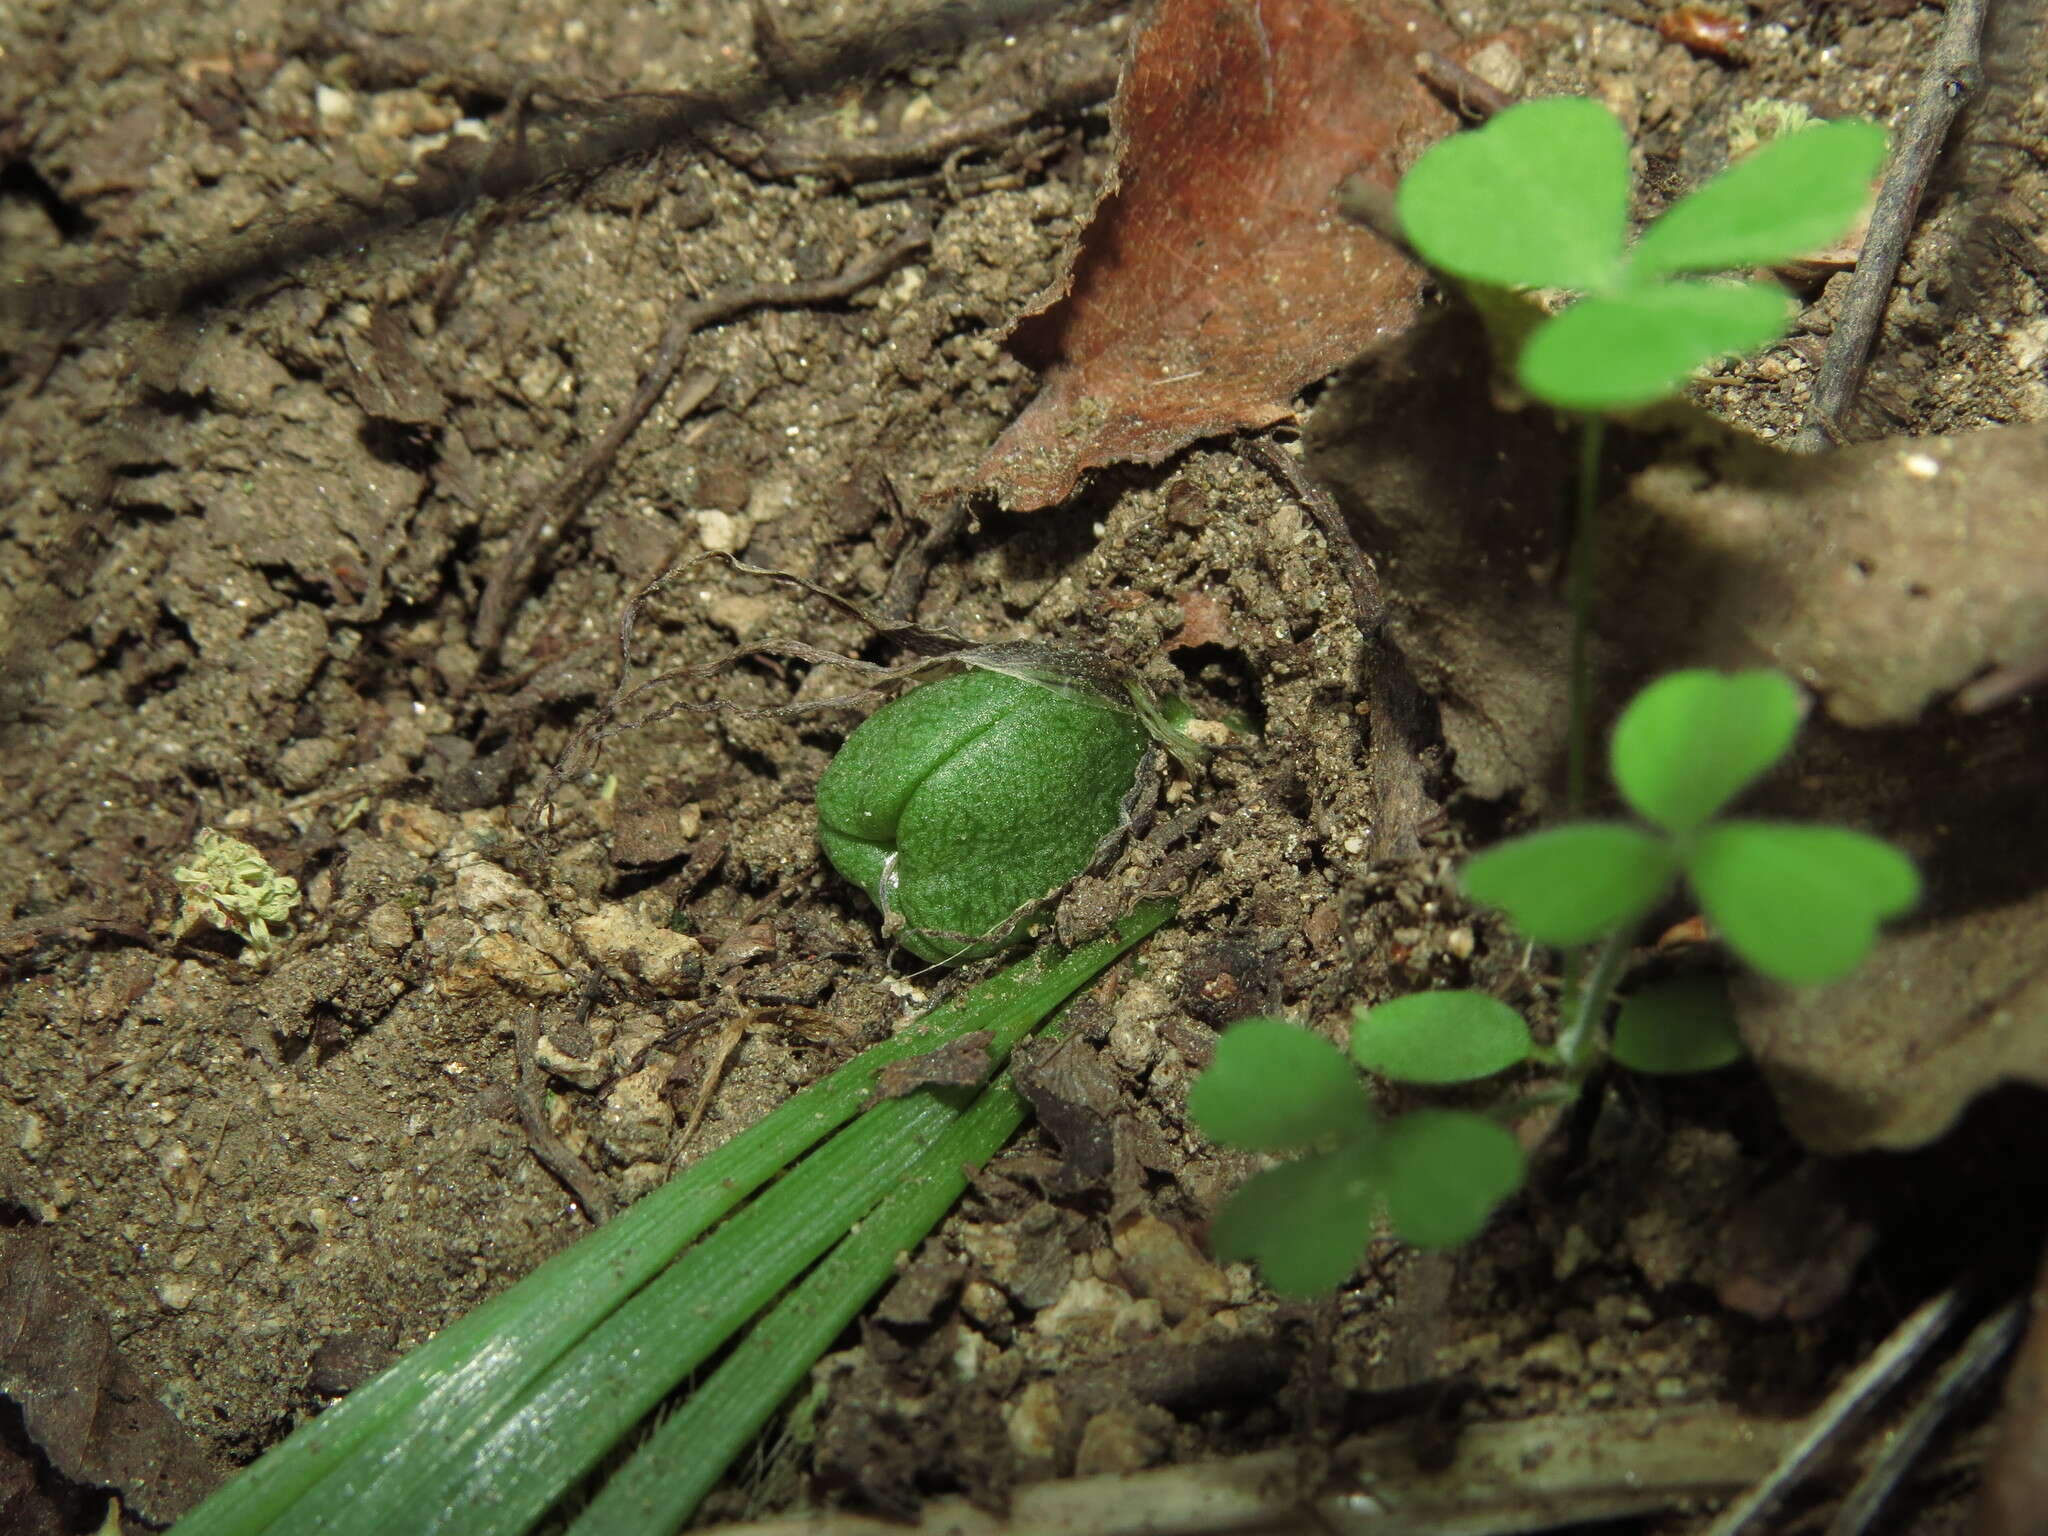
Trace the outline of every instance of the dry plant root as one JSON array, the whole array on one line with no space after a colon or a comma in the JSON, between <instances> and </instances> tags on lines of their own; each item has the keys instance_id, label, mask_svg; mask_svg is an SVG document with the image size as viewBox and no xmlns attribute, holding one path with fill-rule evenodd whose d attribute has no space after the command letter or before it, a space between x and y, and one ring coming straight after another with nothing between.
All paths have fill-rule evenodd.
<instances>
[{"instance_id":1,"label":"dry plant root","mask_svg":"<svg viewBox=\"0 0 2048 1536\"><path fill-rule=\"evenodd\" d=\"M870 257L851 263L835 276L813 281L740 285L704 299L680 303L671 313L652 361L626 408L570 469L533 506L512 540L490 569L472 633L472 643L484 659L494 658L538 556L571 526L602 484L621 448L669 388L680 369L693 333L753 308L819 305L845 299L878 279L931 241L930 229L919 224ZM680 418L703 403L721 382L715 375L692 373L675 411Z\"/></svg>"}]
</instances>

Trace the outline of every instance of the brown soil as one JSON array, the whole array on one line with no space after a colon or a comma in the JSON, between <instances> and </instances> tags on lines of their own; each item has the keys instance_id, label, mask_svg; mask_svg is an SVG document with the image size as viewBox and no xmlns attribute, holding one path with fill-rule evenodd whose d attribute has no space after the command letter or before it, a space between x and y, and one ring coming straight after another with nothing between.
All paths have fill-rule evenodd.
<instances>
[{"instance_id":1,"label":"brown soil","mask_svg":"<svg viewBox=\"0 0 2048 1536\"><path fill-rule=\"evenodd\" d=\"M271 0L30 3L0 19L0 353L11 365L0 400L0 736L0 1220L38 1234L175 1414L226 1464L250 1459L316 1406L587 1231L590 1205L623 1204L957 982L893 969L866 904L819 861L809 794L852 718L683 714L621 737L558 790L545 839L526 815L552 764L616 684L621 609L672 556L722 548L878 603L924 496L961 476L1031 393L998 337L1070 248L1110 162L1100 110L882 175L756 175L622 93L739 81L770 134L916 136L982 105L1106 71L1133 20L1111 4L834 78L840 38L892 44L897 0L785 5L770 62L808 96L760 85L746 8L707 0L366 3L350 19L380 43L314 31ZM1806 1321L1753 1320L1714 1299L1752 1260L1718 1239L1730 1212L1799 1163L1762 1087L1742 1072L1667 1088L1625 1082L1479 1244L1448 1258L1384 1251L1329 1305L1288 1307L1201 1255L1202 1226L1250 1164L1204 1143L1183 1108L1220 1024L1266 1010L1339 1032L1351 1006L1430 984L1477 984L1544 1017L1554 982L1448 885L1455 856L1506 826L1518 802L1475 798L1439 742L1424 757L1435 816L1411 856L1377 860L1361 641L1338 566L1296 500L1257 465L1213 444L1093 480L1067 506L1024 518L987 512L939 557L916 613L973 639L1052 638L1098 651L1242 732L1192 792L1222 805L1176 923L1085 1006L1077 1033L1130 1152L1113 1180L1050 1194L1048 1145L1028 1131L822 1373L814 1429L716 1496L720 1517L831 1498L899 1512L924 1496L1334 1440L1431 1383L1454 1382L1470 1418L1681 1404L1804 1407L1946 1266L1893 1262L1954 1171L1850 1168L1826 1209L1876 1226L1878 1260L1827 1284ZM1588 89L1617 107L1670 187L1712 171L1734 108L1758 95L1889 117L1909 101L1942 13L1902 0L1760 6L1736 66L1662 40L1651 8L1487 3L1446 14L1469 37L1511 28L1531 93ZM1999 72L1924 217L1871 386L1863 434L1951 432L2045 417L2039 124ZM495 656L472 643L485 581L532 505L623 410L673 303L746 283L825 279L923 220L932 244L847 302L751 311L699 333L687 359L717 383L686 420L658 404L518 603ZM872 656L860 625L776 586L691 566L640 610L635 677L776 635ZM250 841L306 896L274 964L245 967L231 937L181 929L173 872L208 825ZM1767 435L1795 425L1820 340L1814 327L1696 398ZM831 691L824 673L778 662L676 690L764 707ZM582 1167L580 1197L534 1156L522 1093ZM681 1137L724 1025L749 1021L690 1144ZM1946 1529L1955 1483L1912 1490L1903 1529ZM461 177L418 166L444 135L475 149ZM540 1097L522 1088L516 1024L537 1024ZM1162 1386L1132 1364L1176 1352L1186 1368ZM505 108L528 85L528 141L514 141ZM578 160L563 124L617 141Z\"/></svg>"}]
</instances>

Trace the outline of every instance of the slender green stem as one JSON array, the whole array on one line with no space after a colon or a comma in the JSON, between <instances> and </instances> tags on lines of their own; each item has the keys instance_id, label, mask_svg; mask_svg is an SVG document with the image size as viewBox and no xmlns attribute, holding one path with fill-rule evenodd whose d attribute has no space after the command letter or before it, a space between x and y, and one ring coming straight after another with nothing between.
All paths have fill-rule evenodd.
<instances>
[{"instance_id":1,"label":"slender green stem","mask_svg":"<svg viewBox=\"0 0 2048 1536\"><path fill-rule=\"evenodd\" d=\"M1573 819L1583 814L1587 802L1592 748L1590 640L1599 536L1599 475L1604 448L1605 418L1595 413L1582 417L1572 541L1568 558L1567 593L1571 627L1569 639L1566 813ZM1563 999L1567 1014L1582 992L1583 958L1577 950L1568 950L1563 958Z\"/></svg>"},{"instance_id":2,"label":"slender green stem","mask_svg":"<svg viewBox=\"0 0 2048 1536\"><path fill-rule=\"evenodd\" d=\"M1585 1082L1604 1055L1598 1027L1631 951L1636 925L1628 922L1609 934L1601 945L1591 971L1582 984L1565 995L1565 1023L1558 1037L1557 1050L1569 1082L1575 1085Z\"/></svg>"},{"instance_id":3,"label":"slender green stem","mask_svg":"<svg viewBox=\"0 0 2048 1536\"><path fill-rule=\"evenodd\" d=\"M1535 1110L1570 1104L1578 1098L1577 1086L1560 1083L1547 1088L1533 1090L1489 1107L1487 1113L1503 1123L1510 1123Z\"/></svg>"},{"instance_id":4,"label":"slender green stem","mask_svg":"<svg viewBox=\"0 0 2048 1536\"><path fill-rule=\"evenodd\" d=\"M1590 759L1592 750L1590 638L1599 542L1599 476L1604 448L1605 418L1596 414L1582 418L1577 496L1567 586L1571 620L1566 814L1575 818L1583 813L1587 798Z\"/></svg>"}]
</instances>

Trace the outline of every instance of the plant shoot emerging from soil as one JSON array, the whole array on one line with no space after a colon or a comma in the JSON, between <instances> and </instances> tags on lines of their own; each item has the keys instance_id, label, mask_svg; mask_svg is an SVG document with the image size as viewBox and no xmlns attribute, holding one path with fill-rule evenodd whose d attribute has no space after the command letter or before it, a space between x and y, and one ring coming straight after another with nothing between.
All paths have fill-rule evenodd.
<instances>
[{"instance_id":1,"label":"plant shoot emerging from soil","mask_svg":"<svg viewBox=\"0 0 2048 1536\"><path fill-rule=\"evenodd\" d=\"M1556 1052L1535 1045L1522 1018L1495 999L1466 991L1422 994L1356 1013L1351 1045L1357 1065L1425 1086L1474 1081L1534 1060L1563 1067L1565 1096L1575 1096L1609 1055L1643 1072L1712 1070L1740 1054L1719 981L1695 977L1640 990L1624 1009L1610 1044L1600 1030L1638 924L1683 875L1738 956L1771 977L1804 984L1841 976L1867 953L1878 921L1910 906L1919 888L1912 866L1888 846L1851 831L1717 818L1722 807L1788 751L1800 714L1796 689L1778 673L1683 672L1645 689L1615 731L1612 776L1646 826L1584 822L1517 839L1470 862L1467 893L1504 911L1533 941L1566 947L1565 1024ZM1555 98L1511 107L1484 128L1439 142L1403 179L1396 202L1405 236L1426 261L1469 284L1478 307L1513 349L1516 378L1538 400L1584 414L1647 405L1678 390L1695 369L1719 356L1751 350L1784 333L1789 304L1774 283L1702 281L1697 276L1780 262L1838 237L1863 205L1886 145L1881 128L1847 121L1784 133L1672 207L1629 250L1630 146L1613 114L1591 101ZM1383 1213L1398 1234L1422 1247L1468 1240L1525 1178L1521 1144L1496 1117L1434 1109L1381 1121L1336 1047L1285 1022L1265 1018L1234 1027L1190 1096L1190 1111L1211 1139L1247 1150L1303 1154L1256 1176L1226 1204L1214 1227L1219 1256L1256 1259L1275 1289L1299 1295L1331 1290L1352 1272ZM1573 620L1568 805L1584 808L1590 735L1589 637L1603 423L1586 415L1569 594ZM1583 296L1557 315L1538 318L1509 296L1516 289L1565 289ZM1605 939L1588 976L1576 948Z\"/></svg>"},{"instance_id":2,"label":"plant shoot emerging from soil","mask_svg":"<svg viewBox=\"0 0 2048 1536\"><path fill-rule=\"evenodd\" d=\"M186 934L202 923L243 938L242 963L260 967L275 955L280 937L272 930L287 923L301 896L296 879L278 874L255 847L211 828L202 828L196 836L194 864L173 868L172 879L182 888L184 901L178 928Z\"/></svg>"},{"instance_id":3,"label":"plant shoot emerging from soil","mask_svg":"<svg viewBox=\"0 0 2048 1536\"><path fill-rule=\"evenodd\" d=\"M1463 989L1419 994L1356 1012L1351 1038L1353 1063L1394 1080L1429 1086L1473 1082L1531 1062L1563 1069L1562 1096L1575 1097L1608 1058L1647 1074L1714 1071L1742 1054L1720 977L1694 974L1643 986L1624 1003L1609 1038L1600 1029L1640 923L1683 877L1735 955L1771 979L1805 985L1841 977L1869 952L1878 922L1908 909L1920 891L1916 870L1894 847L1855 831L1722 816L1726 805L1789 752L1801 715L1798 689L1779 673L1761 670L1732 674L1686 670L1645 688L1616 725L1609 758L1614 781L1643 824L1580 822L1512 840L1469 861L1461 883L1473 898L1501 909L1529 939L1566 948L1603 941L1591 974L1568 991L1556 1050L1535 1044L1522 1017L1496 999ZM1275 1289L1296 1295L1330 1291L1353 1271L1383 1212L1397 1233L1421 1247L1466 1241L1524 1180L1522 1148L1500 1118L1432 1108L1385 1121L1374 1114L1353 1070L1333 1044L1282 1020L1259 1019L1232 1028L1190 1096L1190 1111L1211 1139L1243 1150L1302 1154L1255 1177L1233 1196L1214 1225L1219 1257L1256 1260Z\"/></svg>"},{"instance_id":4,"label":"plant shoot emerging from soil","mask_svg":"<svg viewBox=\"0 0 2048 1536\"><path fill-rule=\"evenodd\" d=\"M1585 296L1529 332L1516 361L1516 377L1531 394L1562 409L1597 411L1644 406L1675 392L1695 369L1719 356L1749 352L1784 333L1790 314L1784 293L1772 282L1700 281L1698 275L1773 265L1839 238L1862 207L1885 151L1885 132L1874 124L1850 120L1820 124L1773 139L1667 210L1630 250L1626 243L1630 184L1628 140L1612 113L1588 100L1562 98L1529 102L1506 111L1482 129L1445 139L1420 160L1398 188L1398 212L1405 235L1428 262L1468 282L1494 288L1565 289Z\"/></svg>"}]
</instances>

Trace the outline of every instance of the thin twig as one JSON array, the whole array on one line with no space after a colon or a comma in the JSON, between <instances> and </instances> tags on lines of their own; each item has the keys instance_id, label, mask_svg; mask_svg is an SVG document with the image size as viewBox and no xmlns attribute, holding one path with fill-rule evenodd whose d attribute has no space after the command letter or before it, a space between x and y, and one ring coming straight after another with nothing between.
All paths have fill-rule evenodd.
<instances>
[{"instance_id":1,"label":"thin twig","mask_svg":"<svg viewBox=\"0 0 2048 1536\"><path fill-rule=\"evenodd\" d=\"M1409 243L1400 223L1393 190L1363 173L1356 173L1344 179L1336 189L1335 206L1341 216L1375 234L1412 262L1427 265Z\"/></svg>"},{"instance_id":2,"label":"thin twig","mask_svg":"<svg viewBox=\"0 0 2048 1536\"><path fill-rule=\"evenodd\" d=\"M2048 684L2048 649L2037 654L1998 667L1961 689L1951 701L1951 709L1960 714L1979 714L2011 702Z\"/></svg>"},{"instance_id":3,"label":"thin twig","mask_svg":"<svg viewBox=\"0 0 2048 1536\"><path fill-rule=\"evenodd\" d=\"M1240 452L1261 466L1290 491L1308 511L1347 580L1352 594L1354 616L1360 631L1370 639L1379 636L1385 620L1385 604L1375 569L1363 552L1327 490L1306 474L1297 459L1276 443L1265 439L1244 439L1239 445Z\"/></svg>"},{"instance_id":4,"label":"thin twig","mask_svg":"<svg viewBox=\"0 0 2048 1536\"><path fill-rule=\"evenodd\" d=\"M1925 191L1956 115L1981 86L1980 45L1989 0L1949 0L1941 33L1914 104L1901 131L1892 164L1880 189L1844 304L1830 335L1802 429L1792 444L1798 451L1819 452L1843 442L1843 422L1865 378L1870 355Z\"/></svg>"},{"instance_id":5,"label":"thin twig","mask_svg":"<svg viewBox=\"0 0 2048 1536\"><path fill-rule=\"evenodd\" d=\"M740 125L700 130L700 138L713 153L758 180L790 180L800 176L820 176L851 184L895 178L945 161L956 154L1010 141L1041 118L1073 115L1107 100L1117 88L1117 60L1097 62L1049 83L1042 94L1028 103L1003 98L968 108L924 130L853 138L797 135L771 141Z\"/></svg>"},{"instance_id":6,"label":"thin twig","mask_svg":"<svg viewBox=\"0 0 2048 1536\"><path fill-rule=\"evenodd\" d=\"M968 522L968 497L959 494L938 505L920 532L911 537L898 554L877 610L888 621L910 622L939 557L957 538Z\"/></svg>"},{"instance_id":7,"label":"thin twig","mask_svg":"<svg viewBox=\"0 0 2048 1536\"><path fill-rule=\"evenodd\" d=\"M1596 567L1602 554L1600 476L1604 458L1605 417L1591 413L1580 424L1580 459L1576 487L1576 504L1567 578L1568 602L1572 624L1568 665L1568 714L1567 813L1574 818L1584 813L1588 793L1589 769L1593 746L1592 705L1593 686L1591 653Z\"/></svg>"},{"instance_id":8,"label":"thin twig","mask_svg":"<svg viewBox=\"0 0 2048 1536\"><path fill-rule=\"evenodd\" d=\"M580 459L540 497L488 573L472 640L484 660L493 659L535 558L567 530L603 482L617 453L669 386L679 366L688 331L678 334L673 320L653 363L628 405ZM674 408L678 420L686 417L705 401L723 381L717 375L698 371L688 378Z\"/></svg>"},{"instance_id":9,"label":"thin twig","mask_svg":"<svg viewBox=\"0 0 2048 1536\"><path fill-rule=\"evenodd\" d=\"M1426 50L1414 56L1418 78L1470 123L1482 123L1515 104L1514 99L1445 55ZM1349 176L1337 187L1336 208L1343 217L1375 233L1417 264L1426 264L1409 244L1399 222L1393 189L1361 173Z\"/></svg>"},{"instance_id":10,"label":"thin twig","mask_svg":"<svg viewBox=\"0 0 2048 1536\"><path fill-rule=\"evenodd\" d=\"M615 1202L596 1176L549 1127L542 1106L542 1075L537 1058L539 1028L536 1016L530 1012L523 1014L515 1028L518 1076L517 1098L522 1125L535 1158L565 1187L594 1226L606 1223L615 1212Z\"/></svg>"},{"instance_id":11,"label":"thin twig","mask_svg":"<svg viewBox=\"0 0 2048 1536\"><path fill-rule=\"evenodd\" d=\"M2005 1382L1994 1444L1983 1468L1972 1528L1974 1536L2039 1536L2041 1510L2048 1507L2048 1251L2023 1302L2029 1315L2027 1330L2016 1351Z\"/></svg>"},{"instance_id":12,"label":"thin twig","mask_svg":"<svg viewBox=\"0 0 2048 1536\"><path fill-rule=\"evenodd\" d=\"M1415 63L1418 77L1459 114L1474 123L1484 122L1515 104L1513 98L1449 57L1434 51L1417 53Z\"/></svg>"},{"instance_id":13,"label":"thin twig","mask_svg":"<svg viewBox=\"0 0 2048 1536\"><path fill-rule=\"evenodd\" d=\"M930 230L921 226L905 233L879 252L851 264L835 276L816 280L742 285L704 299L682 303L672 311L649 368L627 407L573 467L538 501L489 574L471 640L482 657L492 658L501 642L536 555L563 534L602 483L620 449L666 391L681 366L690 339L696 331L754 308L818 305L843 300L872 283L930 242ZM688 380L676 411L679 417L696 408L719 385L716 377L698 372Z\"/></svg>"},{"instance_id":14,"label":"thin twig","mask_svg":"<svg viewBox=\"0 0 2048 1536\"><path fill-rule=\"evenodd\" d=\"M1918 1460L1937 1431L1971 1398L2016 1342L2026 1320L2025 1297L2013 1300L1980 1323L1946 1365L1909 1417L1887 1437L1883 1451L1860 1480L1828 1529L1828 1536L1863 1536L1877 1521L1898 1484Z\"/></svg>"},{"instance_id":15,"label":"thin twig","mask_svg":"<svg viewBox=\"0 0 2048 1536\"><path fill-rule=\"evenodd\" d=\"M1026 176L1042 169L1056 147L1072 142L1074 132L1067 124L1055 123L1024 133L987 164L962 172L958 164L976 151L972 145L956 149L937 170L854 184L849 190L862 203L885 201L942 188L950 201L959 202L970 193L1012 189L1023 184Z\"/></svg>"},{"instance_id":16,"label":"thin twig","mask_svg":"<svg viewBox=\"0 0 2048 1536\"><path fill-rule=\"evenodd\" d=\"M676 1146L678 1157L690 1146L700 1126L732 1055L745 1036L753 1020L751 1015L743 1015L728 1022L713 1045L709 1059L705 1064L699 1091Z\"/></svg>"},{"instance_id":17,"label":"thin twig","mask_svg":"<svg viewBox=\"0 0 2048 1536\"><path fill-rule=\"evenodd\" d=\"M1783 1497L1818 1470L1845 1436L1877 1402L1937 1341L1958 1318L1968 1299L1967 1289L1959 1283L1936 1295L1916 1309L1856 1371L1843 1381L1808 1421L1807 1428L1786 1452L1772 1472L1720 1515L1703 1536L1736 1536L1758 1528Z\"/></svg>"}]
</instances>

